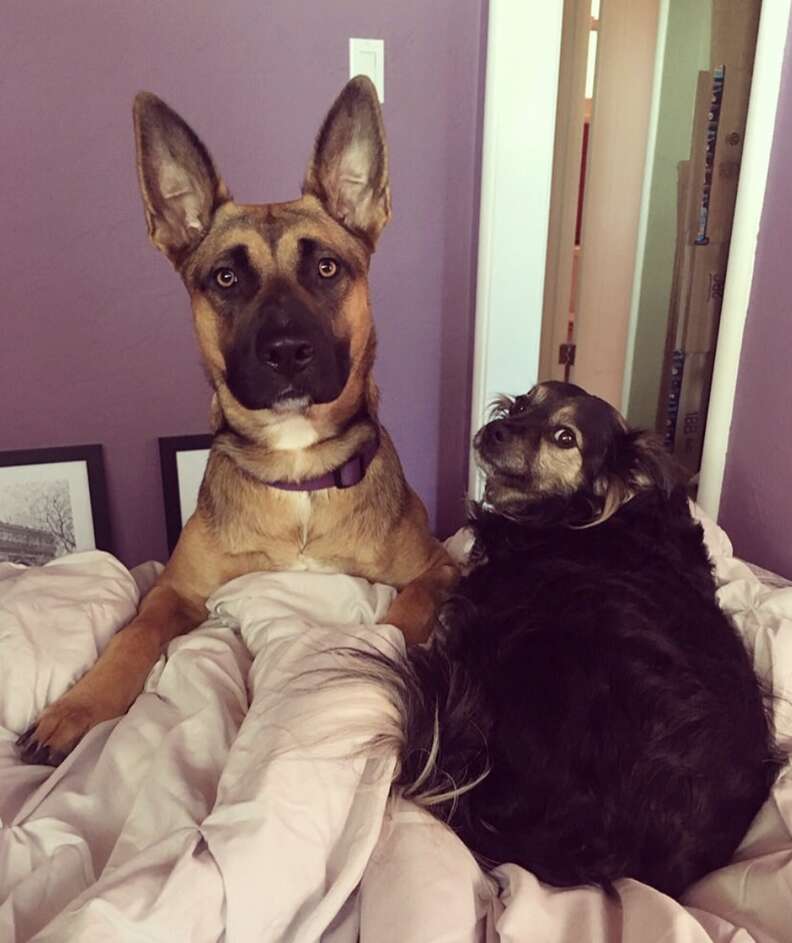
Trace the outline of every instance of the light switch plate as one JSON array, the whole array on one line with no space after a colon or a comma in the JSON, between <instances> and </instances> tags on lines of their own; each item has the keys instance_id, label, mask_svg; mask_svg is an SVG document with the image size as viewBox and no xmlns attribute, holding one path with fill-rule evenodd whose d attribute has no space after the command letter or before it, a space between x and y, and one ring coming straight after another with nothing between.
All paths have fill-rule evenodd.
<instances>
[{"instance_id":1,"label":"light switch plate","mask_svg":"<svg viewBox=\"0 0 792 943\"><path fill-rule=\"evenodd\" d=\"M349 45L350 78L362 74L368 76L376 87L380 103L384 103L384 40L378 39L350 38Z\"/></svg>"}]
</instances>

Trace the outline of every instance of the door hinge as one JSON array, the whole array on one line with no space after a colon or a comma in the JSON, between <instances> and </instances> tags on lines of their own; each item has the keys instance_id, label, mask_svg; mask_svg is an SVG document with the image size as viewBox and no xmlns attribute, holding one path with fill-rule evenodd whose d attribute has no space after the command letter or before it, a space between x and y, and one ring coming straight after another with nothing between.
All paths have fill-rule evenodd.
<instances>
[{"instance_id":1,"label":"door hinge","mask_svg":"<svg viewBox=\"0 0 792 943\"><path fill-rule=\"evenodd\" d=\"M564 365L572 366L575 362L576 345L572 343L567 343L559 345L559 356L558 363Z\"/></svg>"}]
</instances>

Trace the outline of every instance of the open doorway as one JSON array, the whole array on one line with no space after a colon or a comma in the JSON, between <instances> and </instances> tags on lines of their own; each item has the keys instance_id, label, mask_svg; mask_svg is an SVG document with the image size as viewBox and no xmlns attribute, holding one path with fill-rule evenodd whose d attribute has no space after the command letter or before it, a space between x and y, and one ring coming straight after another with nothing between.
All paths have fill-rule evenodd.
<instances>
[{"instance_id":1,"label":"open doorway","mask_svg":"<svg viewBox=\"0 0 792 943\"><path fill-rule=\"evenodd\" d=\"M692 475L699 469L745 128L761 0L646 0L638 5L627 0L565 0L564 9L539 378L570 379L620 407L632 424L657 430Z\"/></svg>"}]
</instances>

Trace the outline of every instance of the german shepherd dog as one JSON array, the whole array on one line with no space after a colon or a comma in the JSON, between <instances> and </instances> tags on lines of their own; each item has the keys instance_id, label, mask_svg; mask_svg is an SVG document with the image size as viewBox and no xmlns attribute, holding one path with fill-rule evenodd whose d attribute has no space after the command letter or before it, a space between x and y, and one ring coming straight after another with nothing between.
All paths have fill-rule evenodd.
<instances>
[{"instance_id":1,"label":"german shepherd dog","mask_svg":"<svg viewBox=\"0 0 792 943\"><path fill-rule=\"evenodd\" d=\"M431 536L424 506L406 482L392 442L377 419L378 393L372 377L375 343L367 280L371 255L391 210L385 137L376 91L368 79L358 77L347 83L321 126L299 200L246 206L233 201L208 152L191 128L157 96L140 92L133 106L139 180L151 242L172 262L190 295L198 344L213 391L211 416L214 438L196 509L155 587L146 596L135 619L114 637L94 666L19 739L22 756L30 762L57 765L94 724L124 714L141 690L146 676L169 642L206 619L205 599L224 582L253 571L301 569L340 572L393 585L400 590L387 617L412 643L425 639L437 601L456 579L456 568L442 546Z\"/></svg>"},{"instance_id":2,"label":"german shepherd dog","mask_svg":"<svg viewBox=\"0 0 792 943\"><path fill-rule=\"evenodd\" d=\"M607 888L618 878L633 877L673 895L729 860L767 795L779 767L764 698L741 638L716 601L714 581L700 526L692 520L684 488L676 482L670 458L650 435L632 430L609 404L571 384L548 382L513 400L503 398L494 417L474 438L478 459L486 475L485 506L476 508L471 522L475 539L471 568L439 612L439 623L428 645L412 648L401 662L366 654L349 670L358 679L363 672L386 684L402 714L400 727L390 732L401 753L400 790L447 821L486 866L514 861L552 885L598 884Z\"/></svg>"}]
</instances>

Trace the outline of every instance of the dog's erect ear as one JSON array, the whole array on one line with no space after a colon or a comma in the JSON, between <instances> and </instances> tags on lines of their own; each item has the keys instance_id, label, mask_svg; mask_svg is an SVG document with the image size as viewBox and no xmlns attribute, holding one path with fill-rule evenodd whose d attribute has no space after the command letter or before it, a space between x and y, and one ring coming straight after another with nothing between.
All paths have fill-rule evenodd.
<instances>
[{"instance_id":1,"label":"dog's erect ear","mask_svg":"<svg viewBox=\"0 0 792 943\"><path fill-rule=\"evenodd\" d=\"M381 112L375 87L366 76L358 76L348 82L331 108L318 134L313 157L303 184L303 193L315 195L335 219L353 232L364 237L373 248L380 233L390 217L390 198L386 144Z\"/></svg>"},{"instance_id":2,"label":"dog's erect ear","mask_svg":"<svg viewBox=\"0 0 792 943\"><path fill-rule=\"evenodd\" d=\"M209 154L197 136L181 117L155 95L142 91L135 98L133 111L138 173L149 233L152 243L176 265L205 235L217 206L231 198L217 172Z\"/></svg>"}]
</instances>

